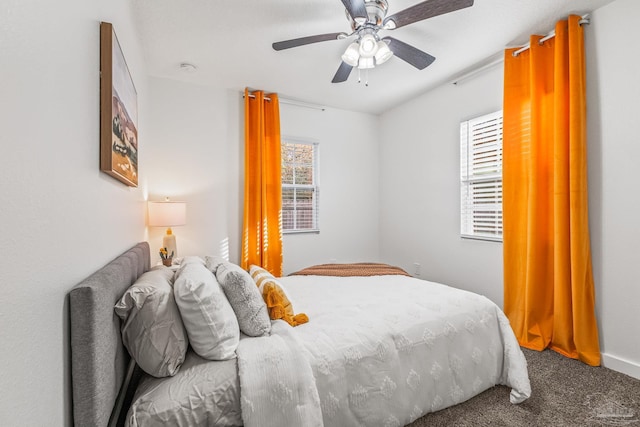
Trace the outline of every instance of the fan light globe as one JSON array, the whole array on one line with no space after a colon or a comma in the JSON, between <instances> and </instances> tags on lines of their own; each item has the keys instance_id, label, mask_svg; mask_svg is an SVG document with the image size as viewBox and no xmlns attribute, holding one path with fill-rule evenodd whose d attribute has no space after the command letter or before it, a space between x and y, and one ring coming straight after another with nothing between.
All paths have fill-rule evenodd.
<instances>
[{"instance_id":1,"label":"fan light globe","mask_svg":"<svg viewBox=\"0 0 640 427\"><path fill-rule=\"evenodd\" d=\"M374 60L373 58L369 57L370 58L365 57L361 57L358 63L358 68L361 69L370 69L375 67Z\"/></svg>"},{"instance_id":2,"label":"fan light globe","mask_svg":"<svg viewBox=\"0 0 640 427\"><path fill-rule=\"evenodd\" d=\"M360 40L359 52L361 57L368 58L372 58L375 54L378 49L378 45L375 37L371 34L365 34Z\"/></svg>"},{"instance_id":3,"label":"fan light globe","mask_svg":"<svg viewBox=\"0 0 640 427\"><path fill-rule=\"evenodd\" d=\"M388 46L387 43L382 40L380 40L377 44L378 49L375 55L376 64L379 65L389 60L393 55L393 53Z\"/></svg>"},{"instance_id":4,"label":"fan light globe","mask_svg":"<svg viewBox=\"0 0 640 427\"><path fill-rule=\"evenodd\" d=\"M342 56L342 60L346 63L351 66L357 66L359 58L359 48L358 44L354 42L350 44Z\"/></svg>"}]
</instances>

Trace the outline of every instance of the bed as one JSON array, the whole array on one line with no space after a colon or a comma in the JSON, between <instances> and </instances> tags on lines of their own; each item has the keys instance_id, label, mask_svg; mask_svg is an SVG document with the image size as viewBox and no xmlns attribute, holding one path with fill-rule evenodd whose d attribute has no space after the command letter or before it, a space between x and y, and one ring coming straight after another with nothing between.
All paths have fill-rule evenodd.
<instances>
[{"instance_id":1,"label":"bed","mask_svg":"<svg viewBox=\"0 0 640 427\"><path fill-rule=\"evenodd\" d=\"M531 392L525 360L506 318L500 309L485 297L443 285L396 274L377 273L369 277L340 274L345 277L325 276L316 271L276 279L282 286L296 311L306 313L310 321L293 328L282 320L272 320L270 333L256 337L241 335L232 359L210 361L200 357L190 348L178 373L166 378L155 378L142 372L129 356L122 340L120 319L114 314L114 304L141 274L149 270L149 248L147 243L140 243L79 284L70 292L73 402L75 426L129 425L134 426L166 425L325 426L403 426L424 415L462 402L497 384L511 387L510 402L519 403L527 399ZM173 406L174 410L164 411L163 406Z\"/></svg>"}]
</instances>

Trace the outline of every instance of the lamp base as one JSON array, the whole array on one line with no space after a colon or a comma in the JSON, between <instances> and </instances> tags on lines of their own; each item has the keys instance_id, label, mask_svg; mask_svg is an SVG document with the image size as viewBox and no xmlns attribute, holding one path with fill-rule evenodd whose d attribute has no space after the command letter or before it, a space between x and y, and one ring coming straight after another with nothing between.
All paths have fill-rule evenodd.
<instances>
[{"instance_id":1,"label":"lamp base","mask_svg":"<svg viewBox=\"0 0 640 427\"><path fill-rule=\"evenodd\" d=\"M167 252L167 256L171 257L173 252L173 258L176 258L178 256L177 251L176 240L175 235L171 234L166 234L163 238L163 247L166 248Z\"/></svg>"}]
</instances>

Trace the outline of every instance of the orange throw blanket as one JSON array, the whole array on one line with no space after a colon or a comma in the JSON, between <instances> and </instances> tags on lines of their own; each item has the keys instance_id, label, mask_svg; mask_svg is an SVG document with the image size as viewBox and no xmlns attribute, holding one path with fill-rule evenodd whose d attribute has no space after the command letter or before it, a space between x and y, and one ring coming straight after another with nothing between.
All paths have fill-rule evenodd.
<instances>
[{"instance_id":1,"label":"orange throw blanket","mask_svg":"<svg viewBox=\"0 0 640 427\"><path fill-rule=\"evenodd\" d=\"M410 276L406 271L400 268L386 264L376 263L352 263L348 264L325 264L312 266L290 274L291 275L307 275L330 276L344 277L365 276L392 275L399 275Z\"/></svg>"}]
</instances>

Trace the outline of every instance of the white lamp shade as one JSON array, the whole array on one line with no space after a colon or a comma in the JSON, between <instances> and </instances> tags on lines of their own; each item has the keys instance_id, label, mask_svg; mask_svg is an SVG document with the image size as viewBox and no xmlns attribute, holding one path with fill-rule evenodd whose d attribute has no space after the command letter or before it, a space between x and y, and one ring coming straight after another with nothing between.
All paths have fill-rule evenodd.
<instances>
[{"instance_id":1,"label":"white lamp shade","mask_svg":"<svg viewBox=\"0 0 640 427\"><path fill-rule=\"evenodd\" d=\"M377 45L378 45L378 49L375 55L376 64L379 65L385 62L390 59L393 55L393 53L388 46L387 43L382 40L380 40Z\"/></svg>"},{"instance_id":2,"label":"white lamp shade","mask_svg":"<svg viewBox=\"0 0 640 427\"><path fill-rule=\"evenodd\" d=\"M185 225L186 223L186 202L180 202L166 201L160 202L154 202L148 201L148 226L158 226L167 227Z\"/></svg>"},{"instance_id":3,"label":"white lamp shade","mask_svg":"<svg viewBox=\"0 0 640 427\"><path fill-rule=\"evenodd\" d=\"M356 43L351 43L346 50L342 56L342 60L349 65L353 66L357 66L359 57L359 45Z\"/></svg>"}]
</instances>

